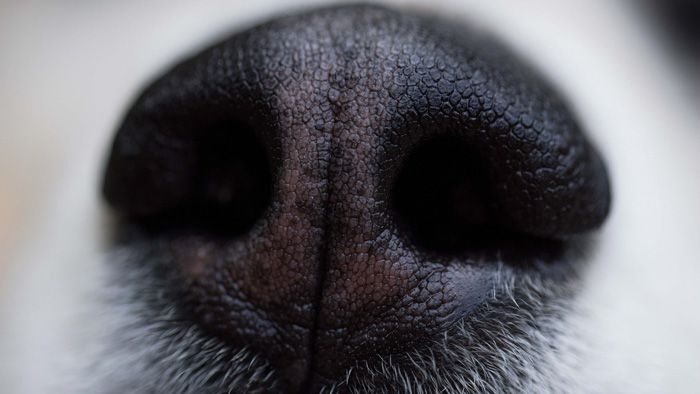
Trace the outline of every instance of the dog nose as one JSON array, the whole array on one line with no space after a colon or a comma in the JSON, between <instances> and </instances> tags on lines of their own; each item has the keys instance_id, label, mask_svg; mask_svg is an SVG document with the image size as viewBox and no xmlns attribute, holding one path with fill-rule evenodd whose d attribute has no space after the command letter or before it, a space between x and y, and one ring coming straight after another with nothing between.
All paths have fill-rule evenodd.
<instances>
[{"instance_id":1,"label":"dog nose","mask_svg":"<svg viewBox=\"0 0 700 394\"><path fill-rule=\"evenodd\" d=\"M111 205L132 219L154 225L157 236L169 240L168 254L182 294L182 305L206 331L234 346L248 348L266 358L287 391L319 387L359 362L401 354L421 346L470 313L487 299L503 261L526 265L533 256L550 253L570 237L597 228L608 214L610 195L604 164L556 93L532 71L487 37L423 17L370 6L328 8L279 19L236 35L181 64L152 84L137 100L118 131L107 167L103 193Z\"/></svg>"}]
</instances>

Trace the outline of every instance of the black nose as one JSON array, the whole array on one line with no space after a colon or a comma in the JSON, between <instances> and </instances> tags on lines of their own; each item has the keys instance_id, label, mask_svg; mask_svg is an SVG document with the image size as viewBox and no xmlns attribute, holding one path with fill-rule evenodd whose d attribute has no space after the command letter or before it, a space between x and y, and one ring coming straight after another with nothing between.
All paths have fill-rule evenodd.
<instances>
[{"instance_id":1,"label":"black nose","mask_svg":"<svg viewBox=\"0 0 700 394\"><path fill-rule=\"evenodd\" d=\"M173 244L169 252L184 292L182 303L210 333L236 346L246 346L265 356L286 389L313 388L338 378L355 363L403 353L440 334L487 299L500 262L526 265L533 255L550 252L570 236L599 227L609 210L609 187L603 164L556 93L532 72L487 37L431 19L369 6L326 9L279 19L234 36L179 65L147 89L128 114L115 139L103 191L113 207L138 220L157 223Z\"/></svg>"}]
</instances>

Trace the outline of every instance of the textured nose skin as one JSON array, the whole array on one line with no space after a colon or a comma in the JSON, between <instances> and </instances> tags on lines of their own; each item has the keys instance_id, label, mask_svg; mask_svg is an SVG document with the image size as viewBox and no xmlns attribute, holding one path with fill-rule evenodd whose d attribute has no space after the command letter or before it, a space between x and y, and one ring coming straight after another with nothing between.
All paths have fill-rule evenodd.
<instances>
[{"instance_id":1,"label":"textured nose skin","mask_svg":"<svg viewBox=\"0 0 700 394\"><path fill-rule=\"evenodd\" d=\"M210 153L201 147L208 134L255 135L270 166L271 193L265 209L250 227L233 235L190 230L173 235L168 253L182 288L184 302L201 326L229 343L258 351L273 366L285 390L314 389L339 378L357 362L403 353L429 340L466 315L488 297L502 259L498 248L493 253L465 250L456 255L424 250L402 225L392 204L397 176L416 147L441 136L465 144L483 166L488 183L484 185L491 224L530 237L562 239L600 226L609 208L609 192L604 166L554 91L494 43L478 34L427 18L367 5L326 9L279 19L235 36L182 63L147 89L130 111L118 133L107 168L104 192L111 205L134 218L177 214L195 199L202 203L203 164ZM229 179L233 186L226 196L241 194L240 176ZM243 144L234 137L230 144Z\"/></svg>"}]
</instances>

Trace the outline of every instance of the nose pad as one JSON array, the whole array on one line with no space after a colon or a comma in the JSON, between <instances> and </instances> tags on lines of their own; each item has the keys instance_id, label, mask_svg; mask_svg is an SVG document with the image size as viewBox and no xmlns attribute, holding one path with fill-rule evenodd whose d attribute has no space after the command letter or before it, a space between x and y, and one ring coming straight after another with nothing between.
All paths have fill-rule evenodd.
<instances>
[{"instance_id":1,"label":"nose pad","mask_svg":"<svg viewBox=\"0 0 700 394\"><path fill-rule=\"evenodd\" d=\"M167 245L160 252L170 264L178 292L177 304L202 330L233 347L248 349L266 359L284 391L315 390L338 381L348 369L381 357L397 357L426 345L488 301L504 264L514 263L526 271L534 250L536 259L559 263L550 246L600 226L607 213L610 199L604 164L556 93L494 42L474 40L465 30L447 34L433 20L370 6L332 8L284 18L241 33L175 67L146 90L130 110L116 136L107 167L103 193L112 206L133 220L158 224L153 236Z\"/></svg>"}]
</instances>

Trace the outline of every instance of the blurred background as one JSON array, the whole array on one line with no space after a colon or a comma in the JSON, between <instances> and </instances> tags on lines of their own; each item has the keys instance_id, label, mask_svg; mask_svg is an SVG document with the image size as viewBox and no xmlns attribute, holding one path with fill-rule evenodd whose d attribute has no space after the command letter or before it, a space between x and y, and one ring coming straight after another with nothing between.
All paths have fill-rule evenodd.
<instances>
[{"instance_id":1,"label":"blurred background","mask_svg":"<svg viewBox=\"0 0 700 394\"><path fill-rule=\"evenodd\" d=\"M693 352L700 347L696 334L694 346L674 342L674 337L700 326L698 313L700 268L696 263L700 255L700 210L700 87L700 0L583 1L541 0L455 0L409 1L395 0L390 2L444 14L483 26L512 44L557 84L572 101L595 141L609 132L612 145L599 146L611 164L617 204L611 222L634 224L622 227L636 246L652 239L659 245L643 245L626 255L610 246L626 235L613 233L607 243L614 257L630 258L610 270L598 272L597 283L609 290L600 304L620 306L626 320L643 334L644 346L674 354L663 359L678 365L678 375L687 378L700 368L700 358ZM57 212L70 216L81 207L62 205L67 197L91 210L98 199L100 166L113 132L128 105L144 84L177 60L221 36L272 16L327 2L287 0L150 0L0 0L0 296L24 259L19 255L43 248L55 233L48 231L39 235L37 229ZM619 278L639 283L642 291L623 296L618 289ZM635 168L645 156L660 164L647 173ZM631 348L640 345L620 330L616 341ZM661 321L660 328L644 327L651 317ZM699 201L695 212L685 209L695 197ZM633 174L633 179L614 178L620 174ZM66 226L59 231L69 231L80 226ZM641 136L630 144L630 134ZM669 338L658 338L660 329ZM654 264L636 264L646 259Z\"/></svg>"}]
</instances>

